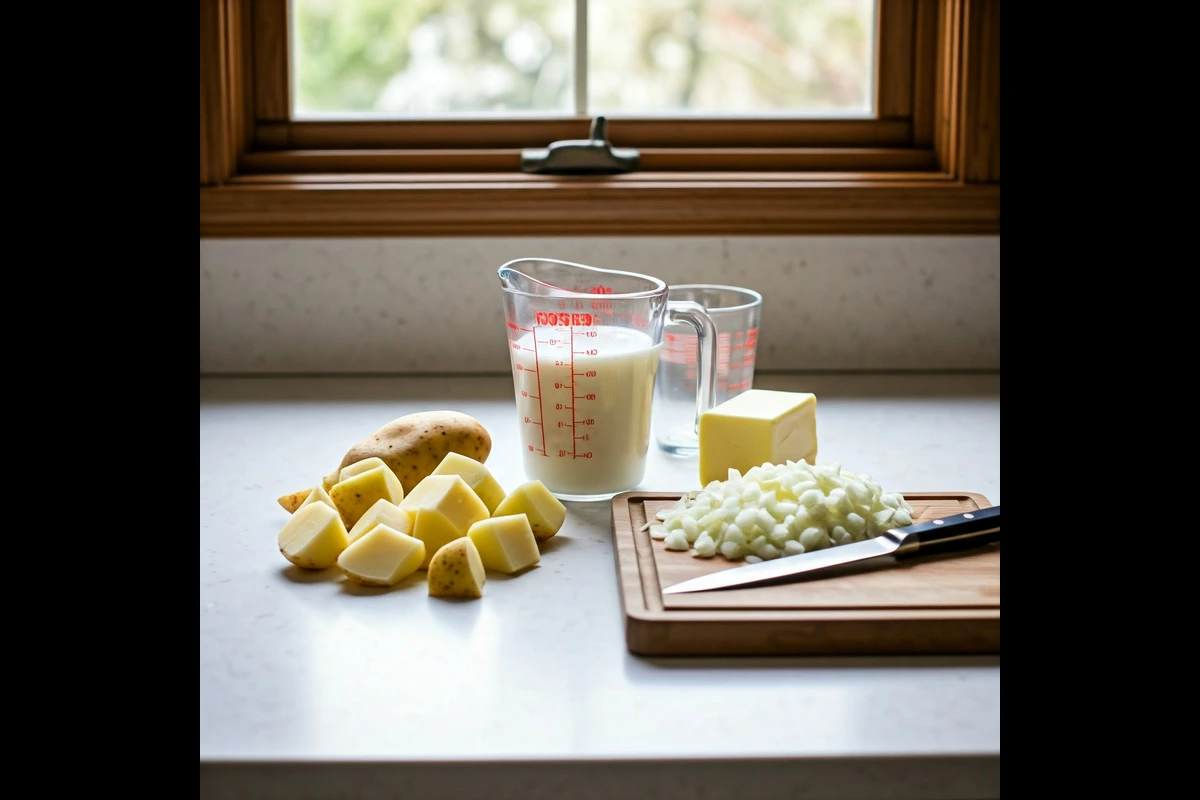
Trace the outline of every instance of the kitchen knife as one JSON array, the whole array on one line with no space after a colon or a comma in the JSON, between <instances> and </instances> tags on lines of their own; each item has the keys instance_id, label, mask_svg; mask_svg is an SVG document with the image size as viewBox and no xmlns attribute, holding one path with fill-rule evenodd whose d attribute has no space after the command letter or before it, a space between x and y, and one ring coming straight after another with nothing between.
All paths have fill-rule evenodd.
<instances>
[{"instance_id":1,"label":"kitchen knife","mask_svg":"<svg viewBox=\"0 0 1200 800\"><path fill-rule=\"evenodd\" d=\"M888 530L879 536L857 542L725 570L685 581L663 589L663 594L677 594L789 582L821 570L877 559L897 558L973 547L1000 540L1000 505L986 508Z\"/></svg>"}]
</instances>

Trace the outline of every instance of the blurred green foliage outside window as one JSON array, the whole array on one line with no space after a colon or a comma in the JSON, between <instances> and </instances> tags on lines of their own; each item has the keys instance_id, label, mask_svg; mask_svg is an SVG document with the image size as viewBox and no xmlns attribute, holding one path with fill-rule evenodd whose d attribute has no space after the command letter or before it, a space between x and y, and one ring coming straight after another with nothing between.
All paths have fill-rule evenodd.
<instances>
[{"instance_id":1,"label":"blurred green foliage outside window","mask_svg":"<svg viewBox=\"0 0 1200 800\"><path fill-rule=\"evenodd\" d=\"M589 0L587 7L588 114L670 114L865 117L873 113L876 0ZM408 116L566 114L574 112L575 0L291 0L293 92L296 117L400 118Z\"/></svg>"}]
</instances>

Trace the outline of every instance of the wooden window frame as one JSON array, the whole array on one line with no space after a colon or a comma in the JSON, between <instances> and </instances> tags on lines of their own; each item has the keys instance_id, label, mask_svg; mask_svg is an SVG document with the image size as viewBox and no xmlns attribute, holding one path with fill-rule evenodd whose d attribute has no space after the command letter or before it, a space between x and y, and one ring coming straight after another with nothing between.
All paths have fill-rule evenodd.
<instances>
[{"instance_id":1,"label":"wooden window frame","mask_svg":"<svg viewBox=\"0 0 1200 800\"><path fill-rule=\"evenodd\" d=\"M590 120L582 117L506 120L316 122L290 120L286 0L200 0L200 237L277 237L565 235L930 234L999 234L999 0L880 0L878 118L857 120L696 119L681 123L649 118L610 118L608 135L615 145L637 147L642 153L642 170L622 176L530 176L519 171L520 149L585 136Z\"/></svg>"}]
</instances>

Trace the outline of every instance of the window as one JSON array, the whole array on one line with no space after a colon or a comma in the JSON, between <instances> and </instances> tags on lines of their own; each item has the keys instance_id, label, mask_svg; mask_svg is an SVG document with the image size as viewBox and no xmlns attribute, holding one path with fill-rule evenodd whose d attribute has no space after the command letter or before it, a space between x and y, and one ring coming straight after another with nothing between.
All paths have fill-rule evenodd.
<instances>
[{"instance_id":1,"label":"window","mask_svg":"<svg viewBox=\"0 0 1200 800\"><path fill-rule=\"evenodd\" d=\"M201 0L201 236L865 233L997 233L999 229L999 0L813 0L769 3L746 0L509 0L418 0L397 4L384 0ZM614 176L548 176L520 172L521 150L584 137L595 113L605 114L612 145L640 150L638 170Z\"/></svg>"},{"instance_id":2,"label":"window","mask_svg":"<svg viewBox=\"0 0 1200 800\"><path fill-rule=\"evenodd\" d=\"M593 114L831 115L864 119L874 113L875 0L595 0L290 0L292 118L398 118L415 115L538 113L550 115Z\"/></svg>"}]
</instances>

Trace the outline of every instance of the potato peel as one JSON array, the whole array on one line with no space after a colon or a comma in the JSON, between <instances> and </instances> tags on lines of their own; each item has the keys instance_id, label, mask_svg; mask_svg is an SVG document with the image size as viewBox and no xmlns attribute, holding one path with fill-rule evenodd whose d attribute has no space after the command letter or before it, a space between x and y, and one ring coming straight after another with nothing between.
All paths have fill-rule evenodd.
<instances>
[{"instance_id":1,"label":"potato peel","mask_svg":"<svg viewBox=\"0 0 1200 800\"><path fill-rule=\"evenodd\" d=\"M301 505L312 491L313 487L279 497L278 502L280 506L290 513L294 513Z\"/></svg>"}]
</instances>

